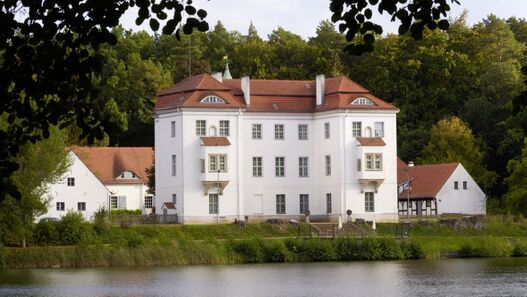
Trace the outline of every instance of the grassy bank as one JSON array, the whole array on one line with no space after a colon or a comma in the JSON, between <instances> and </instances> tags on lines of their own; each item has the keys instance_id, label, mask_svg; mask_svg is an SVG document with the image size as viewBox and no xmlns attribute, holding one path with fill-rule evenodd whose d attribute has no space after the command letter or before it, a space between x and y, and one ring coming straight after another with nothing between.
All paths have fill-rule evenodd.
<instances>
[{"instance_id":1,"label":"grassy bank","mask_svg":"<svg viewBox=\"0 0 527 297\"><path fill-rule=\"evenodd\" d=\"M466 257L496 257L527 256L527 221L520 217L492 217L483 225L477 228L457 228L444 226L432 221L425 224L415 222L412 226L409 239L395 240L396 224L378 224L375 234L366 224L362 226L369 236L362 239L349 238L329 239L297 239L297 225L284 224L280 225L263 223L259 224L248 224L246 228L241 228L233 224L227 225L147 225L99 228L95 225L80 227L81 233L70 231L69 235L81 234L67 237L76 243L68 245L60 242L66 240L51 229L41 229L40 238L46 239L27 248L13 247L0 247L0 267L21 268L78 267L141 266L204 264L225 264L281 262L331 261L382 260L426 258L433 259L447 256ZM309 234L309 225L301 225L303 235Z\"/></svg>"}]
</instances>

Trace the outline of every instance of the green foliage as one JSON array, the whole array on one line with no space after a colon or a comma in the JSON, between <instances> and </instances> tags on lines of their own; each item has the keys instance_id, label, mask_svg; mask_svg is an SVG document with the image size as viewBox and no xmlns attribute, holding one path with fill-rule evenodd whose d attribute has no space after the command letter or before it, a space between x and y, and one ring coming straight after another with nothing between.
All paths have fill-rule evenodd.
<instances>
[{"instance_id":1,"label":"green foliage","mask_svg":"<svg viewBox=\"0 0 527 297\"><path fill-rule=\"evenodd\" d=\"M423 158L418 159L419 163L429 164L458 162L462 164L472 176L478 184L489 187L494 184L496 177L495 173L488 171L484 166L483 162L485 157L480 144L475 138L469 126L456 116L448 119L443 119L431 128L430 142L423 150Z\"/></svg>"},{"instance_id":2,"label":"green foliage","mask_svg":"<svg viewBox=\"0 0 527 297\"><path fill-rule=\"evenodd\" d=\"M81 240L86 240L92 236L92 226L84 220L82 213L74 212L69 212L63 216L58 224L58 230L60 238L60 243L64 245L73 245L77 244L81 242Z\"/></svg>"},{"instance_id":3,"label":"green foliage","mask_svg":"<svg viewBox=\"0 0 527 297\"><path fill-rule=\"evenodd\" d=\"M464 244L463 244L459 251L460 255L464 257L508 257L513 255L514 250L514 246L509 240L502 238L489 237L485 237L481 239L466 240L468 241Z\"/></svg>"},{"instance_id":4,"label":"green foliage","mask_svg":"<svg viewBox=\"0 0 527 297\"><path fill-rule=\"evenodd\" d=\"M112 209L111 211L111 215L122 215L129 214L138 215L142 214L142 210L141 209L137 209L133 210L134 209Z\"/></svg>"},{"instance_id":5,"label":"green foliage","mask_svg":"<svg viewBox=\"0 0 527 297\"><path fill-rule=\"evenodd\" d=\"M527 241L525 240L518 239L513 242L514 247L513 249L512 256L517 257L526 257L527 255Z\"/></svg>"},{"instance_id":6,"label":"green foliage","mask_svg":"<svg viewBox=\"0 0 527 297\"><path fill-rule=\"evenodd\" d=\"M266 240L262 242L262 247L261 251L262 255L262 261L265 262L272 262L270 263L279 262L285 262L288 258L288 252L282 240Z\"/></svg>"},{"instance_id":7,"label":"green foliage","mask_svg":"<svg viewBox=\"0 0 527 297\"><path fill-rule=\"evenodd\" d=\"M61 243L61 240L59 232L59 222L52 220L40 220L36 225L34 233L35 243L42 245L56 245Z\"/></svg>"},{"instance_id":8,"label":"green foliage","mask_svg":"<svg viewBox=\"0 0 527 297\"><path fill-rule=\"evenodd\" d=\"M518 213L527 214L527 137L525 140L525 146L522 152L522 156L520 160L513 160L509 161L508 168L510 175L506 180L507 184L509 188L505 196L505 202L507 207L510 212L514 213Z\"/></svg>"},{"instance_id":9,"label":"green foliage","mask_svg":"<svg viewBox=\"0 0 527 297\"><path fill-rule=\"evenodd\" d=\"M98 234L103 234L107 233L110 229L111 225L109 221L109 212L103 207L104 208L100 208L94 213L93 228L97 235Z\"/></svg>"},{"instance_id":10,"label":"green foliage","mask_svg":"<svg viewBox=\"0 0 527 297\"><path fill-rule=\"evenodd\" d=\"M246 239L242 240L231 240L228 244L231 249L242 258L242 261L246 263L253 263L260 262L262 258L261 243L258 239Z\"/></svg>"}]
</instances>

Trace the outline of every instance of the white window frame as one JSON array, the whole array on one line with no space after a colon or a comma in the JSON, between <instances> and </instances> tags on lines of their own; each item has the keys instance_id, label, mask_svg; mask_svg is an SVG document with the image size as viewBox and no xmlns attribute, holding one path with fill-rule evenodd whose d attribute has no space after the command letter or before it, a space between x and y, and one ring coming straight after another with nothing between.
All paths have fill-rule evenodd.
<instances>
[{"instance_id":1,"label":"white window frame","mask_svg":"<svg viewBox=\"0 0 527 297\"><path fill-rule=\"evenodd\" d=\"M301 157L298 158L299 177L309 177L309 158L305 156Z\"/></svg>"},{"instance_id":2,"label":"white window frame","mask_svg":"<svg viewBox=\"0 0 527 297\"><path fill-rule=\"evenodd\" d=\"M374 202L375 197L374 192L365 192L364 198L365 204L365 212L375 212L375 200Z\"/></svg>"},{"instance_id":3,"label":"white window frame","mask_svg":"<svg viewBox=\"0 0 527 297\"><path fill-rule=\"evenodd\" d=\"M263 175L263 157L259 156L254 156L252 159L252 165L253 177L262 177Z\"/></svg>"},{"instance_id":4,"label":"white window frame","mask_svg":"<svg viewBox=\"0 0 527 297\"><path fill-rule=\"evenodd\" d=\"M306 124L298 124L298 139L301 140L308 140L308 125Z\"/></svg>"},{"instance_id":5,"label":"white window frame","mask_svg":"<svg viewBox=\"0 0 527 297\"><path fill-rule=\"evenodd\" d=\"M219 173L224 173L228 171L227 160L227 155L225 154L209 154L209 165L208 167L209 173L217 173L219 169Z\"/></svg>"},{"instance_id":6,"label":"white window frame","mask_svg":"<svg viewBox=\"0 0 527 297\"><path fill-rule=\"evenodd\" d=\"M454 181L454 190L459 190L459 185L458 181Z\"/></svg>"},{"instance_id":7,"label":"white window frame","mask_svg":"<svg viewBox=\"0 0 527 297\"><path fill-rule=\"evenodd\" d=\"M209 214L218 214L219 195L217 193L215 194L209 194Z\"/></svg>"},{"instance_id":8,"label":"white window frame","mask_svg":"<svg viewBox=\"0 0 527 297\"><path fill-rule=\"evenodd\" d=\"M262 124L258 123L254 123L253 125L252 123L252 139L257 140L261 140L262 138Z\"/></svg>"},{"instance_id":9,"label":"white window frame","mask_svg":"<svg viewBox=\"0 0 527 297\"><path fill-rule=\"evenodd\" d=\"M275 124L275 140L284 140L284 125L282 124Z\"/></svg>"},{"instance_id":10,"label":"white window frame","mask_svg":"<svg viewBox=\"0 0 527 297\"><path fill-rule=\"evenodd\" d=\"M86 211L86 202L77 202L77 211Z\"/></svg>"},{"instance_id":11,"label":"white window frame","mask_svg":"<svg viewBox=\"0 0 527 297\"><path fill-rule=\"evenodd\" d=\"M279 157L275 157L275 177L285 177L285 157L281 156L277 156Z\"/></svg>"},{"instance_id":12,"label":"white window frame","mask_svg":"<svg viewBox=\"0 0 527 297\"><path fill-rule=\"evenodd\" d=\"M462 184L463 190L467 190L468 189L468 185L467 181L463 181Z\"/></svg>"},{"instance_id":13,"label":"white window frame","mask_svg":"<svg viewBox=\"0 0 527 297\"><path fill-rule=\"evenodd\" d=\"M325 175L327 176L331 176L331 155L326 155L325 158Z\"/></svg>"},{"instance_id":14,"label":"white window frame","mask_svg":"<svg viewBox=\"0 0 527 297\"><path fill-rule=\"evenodd\" d=\"M176 205L177 199L177 194L172 194L172 202L175 206Z\"/></svg>"},{"instance_id":15,"label":"white window frame","mask_svg":"<svg viewBox=\"0 0 527 297\"><path fill-rule=\"evenodd\" d=\"M360 98L357 98L350 104L355 105L375 105L370 99L363 97L358 97Z\"/></svg>"},{"instance_id":16,"label":"white window frame","mask_svg":"<svg viewBox=\"0 0 527 297\"><path fill-rule=\"evenodd\" d=\"M196 120L196 136L206 136L206 120Z\"/></svg>"},{"instance_id":17,"label":"white window frame","mask_svg":"<svg viewBox=\"0 0 527 297\"><path fill-rule=\"evenodd\" d=\"M382 171L383 166L382 155L381 153L365 153L365 170L368 171Z\"/></svg>"},{"instance_id":18,"label":"white window frame","mask_svg":"<svg viewBox=\"0 0 527 297\"><path fill-rule=\"evenodd\" d=\"M118 196L114 195L110 196L110 209L118 209Z\"/></svg>"},{"instance_id":19,"label":"white window frame","mask_svg":"<svg viewBox=\"0 0 527 297\"><path fill-rule=\"evenodd\" d=\"M75 186L75 178L73 177L68 177L67 180L67 186L71 186L71 187Z\"/></svg>"},{"instance_id":20,"label":"white window frame","mask_svg":"<svg viewBox=\"0 0 527 297\"><path fill-rule=\"evenodd\" d=\"M330 137L330 124L329 122L325 122L324 125L324 137L325 139L329 139Z\"/></svg>"},{"instance_id":21,"label":"white window frame","mask_svg":"<svg viewBox=\"0 0 527 297\"><path fill-rule=\"evenodd\" d=\"M326 193L326 212L327 214L331 214L332 212L332 194L330 193Z\"/></svg>"},{"instance_id":22,"label":"white window frame","mask_svg":"<svg viewBox=\"0 0 527 297\"><path fill-rule=\"evenodd\" d=\"M176 123L175 121L171 121L171 136L173 139L176 135L176 130L175 123Z\"/></svg>"},{"instance_id":23,"label":"white window frame","mask_svg":"<svg viewBox=\"0 0 527 297\"><path fill-rule=\"evenodd\" d=\"M56 210L59 211L65 211L65 202L56 202Z\"/></svg>"},{"instance_id":24,"label":"white window frame","mask_svg":"<svg viewBox=\"0 0 527 297\"><path fill-rule=\"evenodd\" d=\"M300 194L299 197L299 213L301 214L305 214L308 210L309 212L309 194Z\"/></svg>"},{"instance_id":25,"label":"white window frame","mask_svg":"<svg viewBox=\"0 0 527 297\"><path fill-rule=\"evenodd\" d=\"M374 136L377 137L384 137L384 122L375 122L374 125Z\"/></svg>"},{"instance_id":26,"label":"white window frame","mask_svg":"<svg viewBox=\"0 0 527 297\"><path fill-rule=\"evenodd\" d=\"M286 195L284 194L276 194L276 214L286 214Z\"/></svg>"},{"instance_id":27,"label":"white window frame","mask_svg":"<svg viewBox=\"0 0 527 297\"><path fill-rule=\"evenodd\" d=\"M219 123L219 135L222 136L230 136L230 124L229 120L220 120Z\"/></svg>"},{"instance_id":28,"label":"white window frame","mask_svg":"<svg viewBox=\"0 0 527 297\"><path fill-rule=\"evenodd\" d=\"M177 161L176 159L176 155L171 155L171 174L172 176L176 176L177 172L176 161Z\"/></svg>"},{"instance_id":29,"label":"white window frame","mask_svg":"<svg viewBox=\"0 0 527 297\"><path fill-rule=\"evenodd\" d=\"M144 198L144 207L145 209L149 209L153 208L153 195L145 195Z\"/></svg>"},{"instance_id":30,"label":"white window frame","mask_svg":"<svg viewBox=\"0 0 527 297\"><path fill-rule=\"evenodd\" d=\"M361 137L362 135L362 122L358 121L354 121L353 123L352 121L352 136L355 137Z\"/></svg>"},{"instance_id":31,"label":"white window frame","mask_svg":"<svg viewBox=\"0 0 527 297\"><path fill-rule=\"evenodd\" d=\"M225 104L225 102L221 97L214 95L210 95L205 97L200 101L200 103L213 104Z\"/></svg>"}]
</instances>

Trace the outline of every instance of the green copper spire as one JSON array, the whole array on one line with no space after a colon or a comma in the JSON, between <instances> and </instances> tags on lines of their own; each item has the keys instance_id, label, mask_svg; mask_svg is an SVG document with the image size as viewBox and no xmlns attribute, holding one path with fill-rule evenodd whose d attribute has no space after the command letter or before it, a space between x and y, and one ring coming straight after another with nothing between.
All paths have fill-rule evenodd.
<instances>
[{"instance_id":1,"label":"green copper spire","mask_svg":"<svg viewBox=\"0 0 527 297\"><path fill-rule=\"evenodd\" d=\"M226 56L224 57L225 61L226 59L225 70L223 74L223 79L232 79L232 76L231 76L228 64L228 57Z\"/></svg>"}]
</instances>

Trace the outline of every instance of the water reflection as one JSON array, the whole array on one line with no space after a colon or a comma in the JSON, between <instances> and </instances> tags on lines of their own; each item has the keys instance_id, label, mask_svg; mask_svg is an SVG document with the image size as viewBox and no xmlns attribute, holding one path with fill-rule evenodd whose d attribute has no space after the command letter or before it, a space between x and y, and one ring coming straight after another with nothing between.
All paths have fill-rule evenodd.
<instances>
[{"instance_id":1,"label":"water reflection","mask_svg":"<svg viewBox=\"0 0 527 297\"><path fill-rule=\"evenodd\" d=\"M527 258L509 258L505 259L453 259L433 261L355 262L308 263L304 264L277 264L222 266L197 266L150 268L86 269L22 270L10 270L0 272L0 296L178 296L201 296L258 297L317 296L471 296L527 296Z\"/></svg>"}]
</instances>

